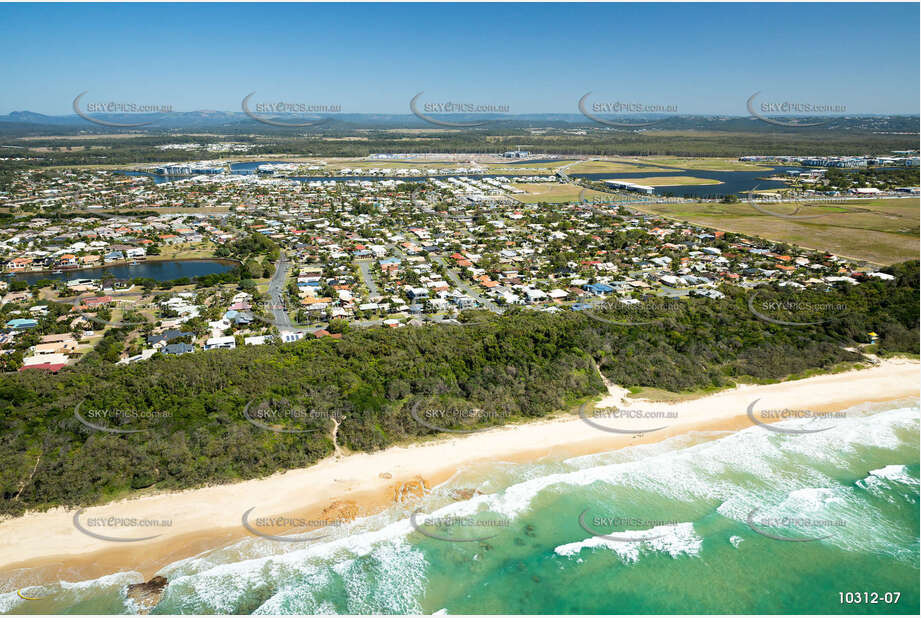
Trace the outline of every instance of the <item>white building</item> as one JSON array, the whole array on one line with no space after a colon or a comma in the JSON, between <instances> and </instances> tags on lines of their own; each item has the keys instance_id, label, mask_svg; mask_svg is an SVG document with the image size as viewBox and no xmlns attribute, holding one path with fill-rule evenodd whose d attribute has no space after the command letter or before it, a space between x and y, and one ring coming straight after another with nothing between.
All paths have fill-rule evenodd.
<instances>
[{"instance_id":1,"label":"white building","mask_svg":"<svg viewBox=\"0 0 921 618\"><path fill-rule=\"evenodd\" d=\"M231 335L231 336L216 337L210 338L206 341L204 348L205 350L218 349L234 349L236 345L235 341L235 337Z\"/></svg>"}]
</instances>

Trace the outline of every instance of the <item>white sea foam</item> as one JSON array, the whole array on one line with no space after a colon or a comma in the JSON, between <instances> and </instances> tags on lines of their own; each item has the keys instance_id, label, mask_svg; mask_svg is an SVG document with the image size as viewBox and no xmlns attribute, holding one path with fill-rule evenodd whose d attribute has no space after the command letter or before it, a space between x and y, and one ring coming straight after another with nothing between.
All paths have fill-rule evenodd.
<instances>
[{"instance_id":1,"label":"white sea foam","mask_svg":"<svg viewBox=\"0 0 921 618\"><path fill-rule=\"evenodd\" d=\"M870 475L910 486L919 486L919 479L914 478L909 475L907 466L903 465L888 465L883 468L870 471Z\"/></svg>"},{"instance_id":2,"label":"white sea foam","mask_svg":"<svg viewBox=\"0 0 921 618\"><path fill-rule=\"evenodd\" d=\"M892 446L897 442L896 429L917 427L917 407L884 411L870 417L858 416L846 419L828 432L805 435L781 435L756 427L718 439L687 446L688 437L644 448L636 447L635 455L646 455L641 458L585 468L566 469L522 481L493 493L438 507L439 496L430 497L426 512L435 517L472 515L485 510L512 519L527 511L535 498L543 492L569 493L575 487L584 487L598 483L600 488L613 486L646 491L677 500L693 501L703 499L717 501L720 514L743 522L752 508L764 508L766 493L791 501L785 507L792 511L798 508L825 508L827 502L846 500L845 496L836 496L830 487L834 482L804 461L799 465L790 464L790 454L800 454L826 461L835 461L827 452L853 448L845 441L875 446ZM228 587L242 573L265 570L267 563L341 562L370 554L379 545L396 543L414 532L408 520L408 511L392 511L359 520L336 532L337 538L317 542L306 547L263 540L247 540L244 554L257 556L229 564L213 564L213 558L198 558L199 574L213 580L228 571ZM216 607L221 606L221 585L210 586ZM588 461L578 460L573 465L585 465Z\"/></svg>"},{"instance_id":3,"label":"white sea foam","mask_svg":"<svg viewBox=\"0 0 921 618\"><path fill-rule=\"evenodd\" d=\"M869 522L870 528L840 531L829 541L847 548L882 551L883 546L914 546L916 539L907 539L883 522L845 488L821 472L814 463L844 466L857 446L897 448L918 428L918 407L914 406L844 419L824 433L785 436L757 427L709 441L683 436L613 454L570 459L560 464L539 464L517 471L505 468L506 487L494 486L492 493L445 504L447 497L436 492L419 504L428 515L438 517L471 515L486 510L512 519L530 510L536 497L545 492L568 495L575 488L597 486L597 501L609 500L613 489L648 492L667 499L688 502L713 501L722 515L743 522L753 508L762 509L758 518L781 512L841 517L847 521ZM260 613L333 613L336 609L321 592L335 583L348 594L349 613L420 613L427 566L421 552L406 541L414 533L405 507L395 507L378 515L362 518L330 531L331 538L309 544L275 542L264 539L249 539L175 563L162 571L171 580L160 605L181 613L235 613L243 609ZM653 528L666 534L661 538L632 542L619 542L595 537L556 547L558 556L575 556L588 547L607 548L626 562L637 561L645 552L661 552L674 557L699 554L702 542L690 523ZM866 480L917 484L901 466L888 466L871 472ZM20 599L0 594L0 611L16 608ZM742 537L733 536L730 540L736 548ZM130 584L140 580L140 574L132 574Z\"/></svg>"},{"instance_id":4,"label":"white sea foam","mask_svg":"<svg viewBox=\"0 0 921 618\"><path fill-rule=\"evenodd\" d=\"M644 490L675 499L689 501L703 499L725 502L739 492L740 482L748 478L760 488L769 488L781 493L809 487L820 487L834 482L809 464L816 461L842 463L841 451L851 452L856 445L895 448L903 442L897 430L918 426L918 407L886 410L874 416L859 416L845 419L827 432L804 435L787 435L772 433L760 427L754 427L717 440L703 443L679 450L662 450L650 457L546 475L513 485L498 493L478 496L467 502L465 508L473 511L482 507L512 518L527 510L537 495L552 488L558 491L599 483ZM735 517L743 516L754 507L747 505L749 510L723 514ZM791 453L805 456L800 463L790 461Z\"/></svg>"},{"instance_id":5,"label":"white sea foam","mask_svg":"<svg viewBox=\"0 0 921 618\"><path fill-rule=\"evenodd\" d=\"M914 505L918 503L917 490L920 481L910 476L907 466L901 465L888 465L882 468L870 471L867 476L856 483L858 487L878 498L895 505L900 499Z\"/></svg>"},{"instance_id":6,"label":"white sea foam","mask_svg":"<svg viewBox=\"0 0 921 618\"><path fill-rule=\"evenodd\" d=\"M400 520L380 530L372 530L276 555L266 556L214 566L202 572L182 576L171 582L164 596L167 606L194 613L236 613L240 608L261 599L259 613L289 613L325 613L324 596L304 591L321 591L333 583L331 576L339 580L348 594L349 613L420 613L420 609L412 604L424 585L425 563L421 554L402 539L411 531L407 520Z\"/></svg>"},{"instance_id":7,"label":"white sea foam","mask_svg":"<svg viewBox=\"0 0 921 618\"><path fill-rule=\"evenodd\" d=\"M11 591L13 592L0 593L0 613L6 614L9 613L13 613L18 606L24 604L26 601L19 597L16 591Z\"/></svg>"},{"instance_id":8,"label":"white sea foam","mask_svg":"<svg viewBox=\"0 0 921 618\"><path fill-rule=\"evenodd\" d=\"M554 551L557 555L568 557L578 555L583 549L602 548L610 550L617 554L624 562L635 563L643 553L664 553L676 558L682 555L695 556L699 554L703 541L695 532L692 523L686 522L680 524L657 526L651 529L610 533L611 537L629 537L636 540L618 540L596 536L580 541L557 546Z\"/></svg>"},{"instance_id":9,"label":"white sea foam","mask_svg":"<svg viewBox=\"0 0 921 618\"><path fill-rule=\"evenodd\" d=\"M127 584L143 582L142 574L136 572L129 571L109 574L99 578L74 582L64 581L38 586L29 586L22 590L24 595L41 599L48 599L57 607L65 608L92 598L108 591L114 594L121 592ZM25 604L36 602L22 599L15 590L8 593L0 594L0 613L11 613Z\"/></svg>"}]
</instances>

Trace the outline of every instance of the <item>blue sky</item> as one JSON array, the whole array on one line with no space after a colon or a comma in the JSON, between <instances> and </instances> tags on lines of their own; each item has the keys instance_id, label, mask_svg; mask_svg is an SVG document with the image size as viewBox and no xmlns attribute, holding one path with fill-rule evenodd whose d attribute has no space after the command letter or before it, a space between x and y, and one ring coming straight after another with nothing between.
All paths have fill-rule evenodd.
<instances>
[{"instance_id":1,"label":"blue sky","mask_svg":"<svg viewBox=\"0 0 921 618\"><path fill-rule=\"evenodd\" d=\"M0 4L1 77L0 114L22 109L50 114L71 114L71 102L79 92L90 91L84 100L170 105L177 111L212 109L239 111L241 98L255 90L253 100L340 105L343 112L408 113L409 98L424 90L422 100L507 105L512 113L577 112L577 99L593 90L591 101L616 101L677 106L680 113L746 114L745 101L753 92L764 91L768 100L791 100L844 106L853 113L919 113L919 7L918 3L759 4L228 4Z\"/></svg>"}]
</instances>

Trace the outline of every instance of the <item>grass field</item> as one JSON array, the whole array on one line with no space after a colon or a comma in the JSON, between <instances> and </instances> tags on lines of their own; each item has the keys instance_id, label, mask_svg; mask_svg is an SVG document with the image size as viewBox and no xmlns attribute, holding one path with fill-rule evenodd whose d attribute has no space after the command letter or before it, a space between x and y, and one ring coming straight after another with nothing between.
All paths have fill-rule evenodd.
<instances>
[{"instance_id":1,"label":"grass field","mask_svg":"<svg viewBox=\"0 0 921 618\"><path fill-rule=\"evenodd\" d=\"M667 168L647 167L642 167L621 162L611 161L600 161L596 160L581 162L569 168L567 173L610 173L633 172L641 171L644 172L669 172L673 170Z\"/></svg>"},{"instance_id":2,"label":"grass field","mask_svg":"<svg viewBox=\"0 0 921 618\"><path fill-rule=\"evenodd\" d=\"M570 163L575 163L574 159L561 159L552 161L530 162L526 160L520 161L512 159L507 162L499 163L485 163L486 166L500 170L503 168L542 168L555 169Z\"/></svg>"},{"instance_id":3,"label":"grass field","mask_svg":"<svg viewBox=\"0 0 921 618\"><path fill-rule=\"evenodd\" d=\"M622 160L653 165L657 165L690 170L721 171L767 171L773 167L738 161L738 160L730 158L696 157L678 157L652 156L650 157L639 157Z\"/></svg>"},{"instance_id":4,"label":"grass field","mask_svg":"<svg viewBox=\"0 0 921 618\"><path fill-rule=\"evenodd\" d=\"M660 176L658 177L634 178L617 178L616 180L623 182L628 182L648 186L679 186L702 185L716 185L723 184L719 181L713 179L699 178L688 176Z\"/></svg>"},{"instance_id":5,"label":"grass field","mask_svg":"<svg viewBox=\"0 0 921 618\"><path fill-rule=\"evenodd\" d=\"M561 203L579 200L579 195L583 191L582 187L573 184L537 183L522 183L511 185L527 192L526 194L519 194L511 197L521 202L530 204L542 202L553 203ZM582 198L588 200L604 197L608 194L592 190L586 190Z\"/></svg>"},{"instance_id":6,"label":"grass field","mask_svg":"<svg viewBox=\"0 0 921 618\"><path fill-rule=\"evenodd\" d=\"M784 242L806 248L828 251L838 255L884 265L919 258L919 209L921 202L915 198L879 199L851 201L844 204L814 205L774 204L760 207L775 213L796 216L821 215L814 218L797 220L775 217L758 211L745 202L737 204L657 204L633 208L647 212L723 230Z\"/></svg>"},{"instance_id":7,"label":"grass field","mask_svg":"<svg viewBox=\"0 0 921 618\"><path fill-rule=\"evenodd\" d=\"M161 247L161 254L157 256L150 256L151 258L168 259L178 259L209 258L214 257L215 244L209 243L201 243L193 245L165 245Z\"/></svg>"}]
</instances>

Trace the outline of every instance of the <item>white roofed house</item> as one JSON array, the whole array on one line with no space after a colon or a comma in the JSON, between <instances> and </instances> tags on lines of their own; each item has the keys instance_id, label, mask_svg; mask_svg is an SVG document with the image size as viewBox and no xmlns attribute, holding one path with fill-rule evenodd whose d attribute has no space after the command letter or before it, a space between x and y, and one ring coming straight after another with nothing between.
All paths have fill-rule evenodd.
<instances>
[{"instance_id":1,"label":"white roofed house","mask_svg":"<svg viewBox=\"0 0 921 618\"><path fill-rule=\"evenodd\" d=\"M684 281L676 276L672 275L662 275L659 279L664 283L668 285L673 286L681 285Z\"/></svg>"},{"instance_id":2,"label":"white roofed house","mask_svg":"<svg viewBox=\"0 0 921 618\"><path fill-rule=\"evenodd\" d=\"M231 335L230 336L216 337L209 338L205 343L204 350L218 349L234 349L236 346L235 337Z\"/></svg>"},{"instance_id":3,"label":"white roofed house","mask_svg":"<svg viewBox=\"0 0 921 618\"><path fill-rule=\"evenodd\" d=\"M529 302L540 302L547 299L547 294L541 290L534 288L525 288L523 291Z\"/></svg>"},{"instance_id":4,"label":"white roofed house","mask_svg":"<svg viewBox=\"0 0 921 618\"><path fill-rule=\"evenodd\" d=\"M258 336L252 336L244 338L244 345L264 345L272 340L272 335L260 335Z\"/></svg>"},{"instance_id":5,"label":"white roofed house","mask_svg":"<svg viewBox=\"0 0 921 618\"><path fill-rule=\"evenodd\" d=\"M476 301L472 298L464 294L459 294L450 299L460 310L471 309L476 307Z\"/></svg>"}]
</instances>

